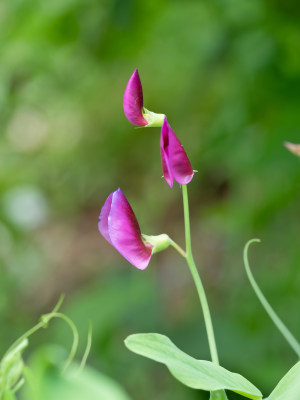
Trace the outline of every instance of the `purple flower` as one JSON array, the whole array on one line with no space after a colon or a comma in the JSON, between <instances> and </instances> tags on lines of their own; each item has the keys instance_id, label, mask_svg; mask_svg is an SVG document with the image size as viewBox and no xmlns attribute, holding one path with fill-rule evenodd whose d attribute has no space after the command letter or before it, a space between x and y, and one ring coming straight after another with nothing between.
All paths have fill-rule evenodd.
<instances>
[{"instance_id":1,"label":"purple flower","mask_svg":"<svg viewBox=\"0 0 300 400\"><path fill-rule=\"evenodd\" d=\"M148 265L152 255L153 245L143 240L139 225L132 209L126 198L120 188L109 195L101 211L99 218L98 228L100 232L108 242L112 244L120 254L126 258L129 262L139 269L144 270Z\"/></svg>"},{"instance_id":2,"label":"purple flower","mask_svg":"<svg viewBox=\"0 0 300 400\"><path fill-rule=\"evenodd\" d=\"M173 185L173 179L175 179L178 183L183 185L188 183L192 180L194 173L189 160L184 149L182 145L171 128L168 122L165 116L164 122L162 126L161 133L160 148L161 146L161 156L163 173L164 177L171 188Z\"/></svg>"},{"instance_id":3,"label":"purple flower","mask_svg":"<svg viewBox=\"0 0 300 400\"><path fill-rule=\"evenodd\" d=\"M288 142L284 142L285 147L292 153L298 156L300 156L300 144L296 144Z\"/></svg>"},{"instance_id":4,"label":"purple flower","mask_svg":"<svg viewBox=\"0 0 300 400\"><path fill-rule=\"evenodd\" d=\"M137 126L146 126L148 123L143 116L142 109L143 111L143 94L142 87L139 75L137 69L136 69L129 80L125 90L123 101L123 106L125 115L129 122Z\"/></svg>"},{"instance_id":5,"label":"purple flower","mask_svg":"<svg viewBox=\"0 0 300 400\"><path fill-rule=\"evenodd\" d=\"M124 95L123 102L123 106L125 115L129 122L136 126L143 127L157 126L161 127L163 122L164 116L163 114L157 114L150 111L143 107L143 93L142 86L138 72L137 68L130 78L127 84Z\"/></svg>"}]
</instances>

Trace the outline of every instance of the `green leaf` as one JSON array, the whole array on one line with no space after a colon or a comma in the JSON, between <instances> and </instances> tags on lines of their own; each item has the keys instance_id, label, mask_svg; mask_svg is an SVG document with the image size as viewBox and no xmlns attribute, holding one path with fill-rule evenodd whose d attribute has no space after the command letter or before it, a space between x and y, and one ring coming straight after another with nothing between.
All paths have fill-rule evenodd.
<instances>
[{"instance_id":1,"label":"green leaf","mask_svg":"<svg viewBox=\"0 0 300 400\"><path fill-rule=\"evenodd\" d=\"M0 363L0 395L1 393L1 388L5 394L5 390L9 391L14 389L14 388L18 387L19 382L22 377L24 366L22 358L22 353L28 345L28 340L24 339L4 356Z\"/></svg>"},{"instance_id":2,"label":"green leaf","mask_svg":"<svg viewBox=\"0 0 300 400\"><path fill-rule=\"evenodd\" d=\"M16 398L14 394L11 390L6 390L3 395L3 400L16 400Z\"/></svg>"},{"instance_id":3,"label":"green leaf","mask_svg":"<svg viewBox=\"0 0 300 400\"><path fill-rule=\"evenodd\" d=\"M208 391L227 390L233 391L251 399L258 400L262 399L262 394L253 384L240 375L229 371L220 366L216 365L209 361L197 360L191 357L176 347L166 336L158 334L135 334L128 337L125 341L126 346L132 351L156 361L165 364L173 376L187 386L196 389L200 389Z\"/></svg>"},{"instance_id":4,"label":"green leaf","mask_svg":"<svg viewBox=\"0 0 300 400\"><path fill-rule=\"evenodd\" d=\"M210 392L210 396L209 400L228 400L227 394L226 394L224 390L219 390L221 391L212 391Z\"/></svg>"},{"instance_id":5,"label":"green leaf","mask_svg":"<svg viewBox=\"0 0 300 400\"><path fill-rule=\"evenodd\" d=\"M267 400L299 400L300 396L300 362L299 360L280 381L276 387L270 395Z\"/></svg>"}]
</instances>

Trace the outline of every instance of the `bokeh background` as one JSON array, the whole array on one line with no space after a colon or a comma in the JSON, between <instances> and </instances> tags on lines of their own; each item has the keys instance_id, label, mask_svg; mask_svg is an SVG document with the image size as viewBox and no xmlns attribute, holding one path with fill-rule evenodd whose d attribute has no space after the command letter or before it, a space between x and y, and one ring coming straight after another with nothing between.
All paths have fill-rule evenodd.
<instances>
[{"instance_id":1,"label":"bokeh background","mask_svg":"<svg viewBox=\"0 0 300 400\"><path fill-rule=\"evenodd\" d=\"M209 359L205 329L195 290L185 263L172 249L154 256L147 271L139 271L126 262L97 232L98 215L107 195L120 186L132 205L145 234L169 233L180 244L184 243L181 191L177 184L171 191L162 177L159 150L160 129L134 129L124 117L121 100L127 81L135 68L139 69L144 91L144 106L153 111L167 114L170 124L184 145L193 166L198 172L189 186L194 253L205 285L213 316L221 362L224 367L245 375L267 395L297 359L274 327L257 300L247 280L242 263L242 249L248 238L259 237L263 242L250 249L250 258L254 273L265 294L296 336L300 339L299 308L300 163L282 146L283 141L300 142L300 7L297 1L228 0L176 1L154 0L12 0L0 2L0 354L42 314L49 311L62 292L67 294L63 309L79 327L83 352L89 319L94 328L90 365L119 382L134 400L205 399L204 393L186 388L172 378L166 368L132 354L122 343L127 335L138 332L156 332L168 335L181 349L198 358ZM50 341L70 346L70 333L61 322L53 322L52 326L31 340L31 349Z\"/></svg>"}]
</instances>

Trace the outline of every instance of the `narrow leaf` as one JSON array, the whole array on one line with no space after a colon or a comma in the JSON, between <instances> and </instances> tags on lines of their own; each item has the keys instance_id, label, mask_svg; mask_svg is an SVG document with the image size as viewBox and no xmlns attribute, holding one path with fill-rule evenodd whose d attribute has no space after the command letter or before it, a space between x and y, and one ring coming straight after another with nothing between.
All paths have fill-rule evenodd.
<instances>
[{"instance_id":1,"label":"narrow leaf","mask_svg":"<svg viewBox=\"0 0 300 400\"><path fill-rule=\"evenodd\" d=\"M209 361L197 360L184 353L173 344L170 339L163 335L162 334L135 334L130 336L125 340L125 344L131 351L161 363L165 364L173 376L187 386L196 389L200 389L208 391L227 390L233 391L253 400L258 400L262 399L262 394L255 386L239 374L233 373Z\"/></svg>"}]
</instances>

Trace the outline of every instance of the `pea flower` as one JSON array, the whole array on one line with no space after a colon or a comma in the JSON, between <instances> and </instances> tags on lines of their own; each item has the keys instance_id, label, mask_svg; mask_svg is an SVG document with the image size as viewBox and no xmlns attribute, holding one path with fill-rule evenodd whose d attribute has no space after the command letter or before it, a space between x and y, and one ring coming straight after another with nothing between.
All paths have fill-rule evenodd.
<instances>
[{"instance_id":1,"label":"pea flower","mask_svg":"<svg viewBox=\"0 0 300 400\"><path fill-rule=\"evenodd\" d=\"M292 153L298 156L300 156L300 144L296 144L288 142L284 142L285 147Z\"/></svg>"},{"instance_id":2,"label":"pea flower","mask_svg":"<svg viewBox=\"0 0 300 400\"><path fill-rule=\"evenodd\" d=\"M187 184L192 180L194 173L189 160L184 149L182 145L171 128L168 122L166 116L161 129L161 136L160 143L161 155L163 174L165 179L171 188L173 185L173 179L175 179L178 183L183 185Z\"/></svg>"},{"instance_id":3,"label":"pea flower","mask_svg":"<svg viewBox=\"0 0 300 400\"><path fill-rule=\"evenodd\" d=\"M133 265L137 268L142 270L147 267L153 254L166 248L171 244L170 239L166 234L151 236L142 235L138 222L130 205L120 188L110 194L101 210L98 224L98 228L103 237L124 257Z\"/></svg>"},{"instance_id":4,"label":"pea flower","mask_svg":"<svg viewBox=\"0 0 300 400\"><path fill-rule=\"evenodd\" d=\"M125 115L129 122L136 126L143 127L161 127L163 123L164 118L164 114L157 114L150 111L143 107L143 93L142 86L138 72L137 68L130 78L127 84L124 95L123 102L123 107Z\"/></svg>"}]
</instances>

